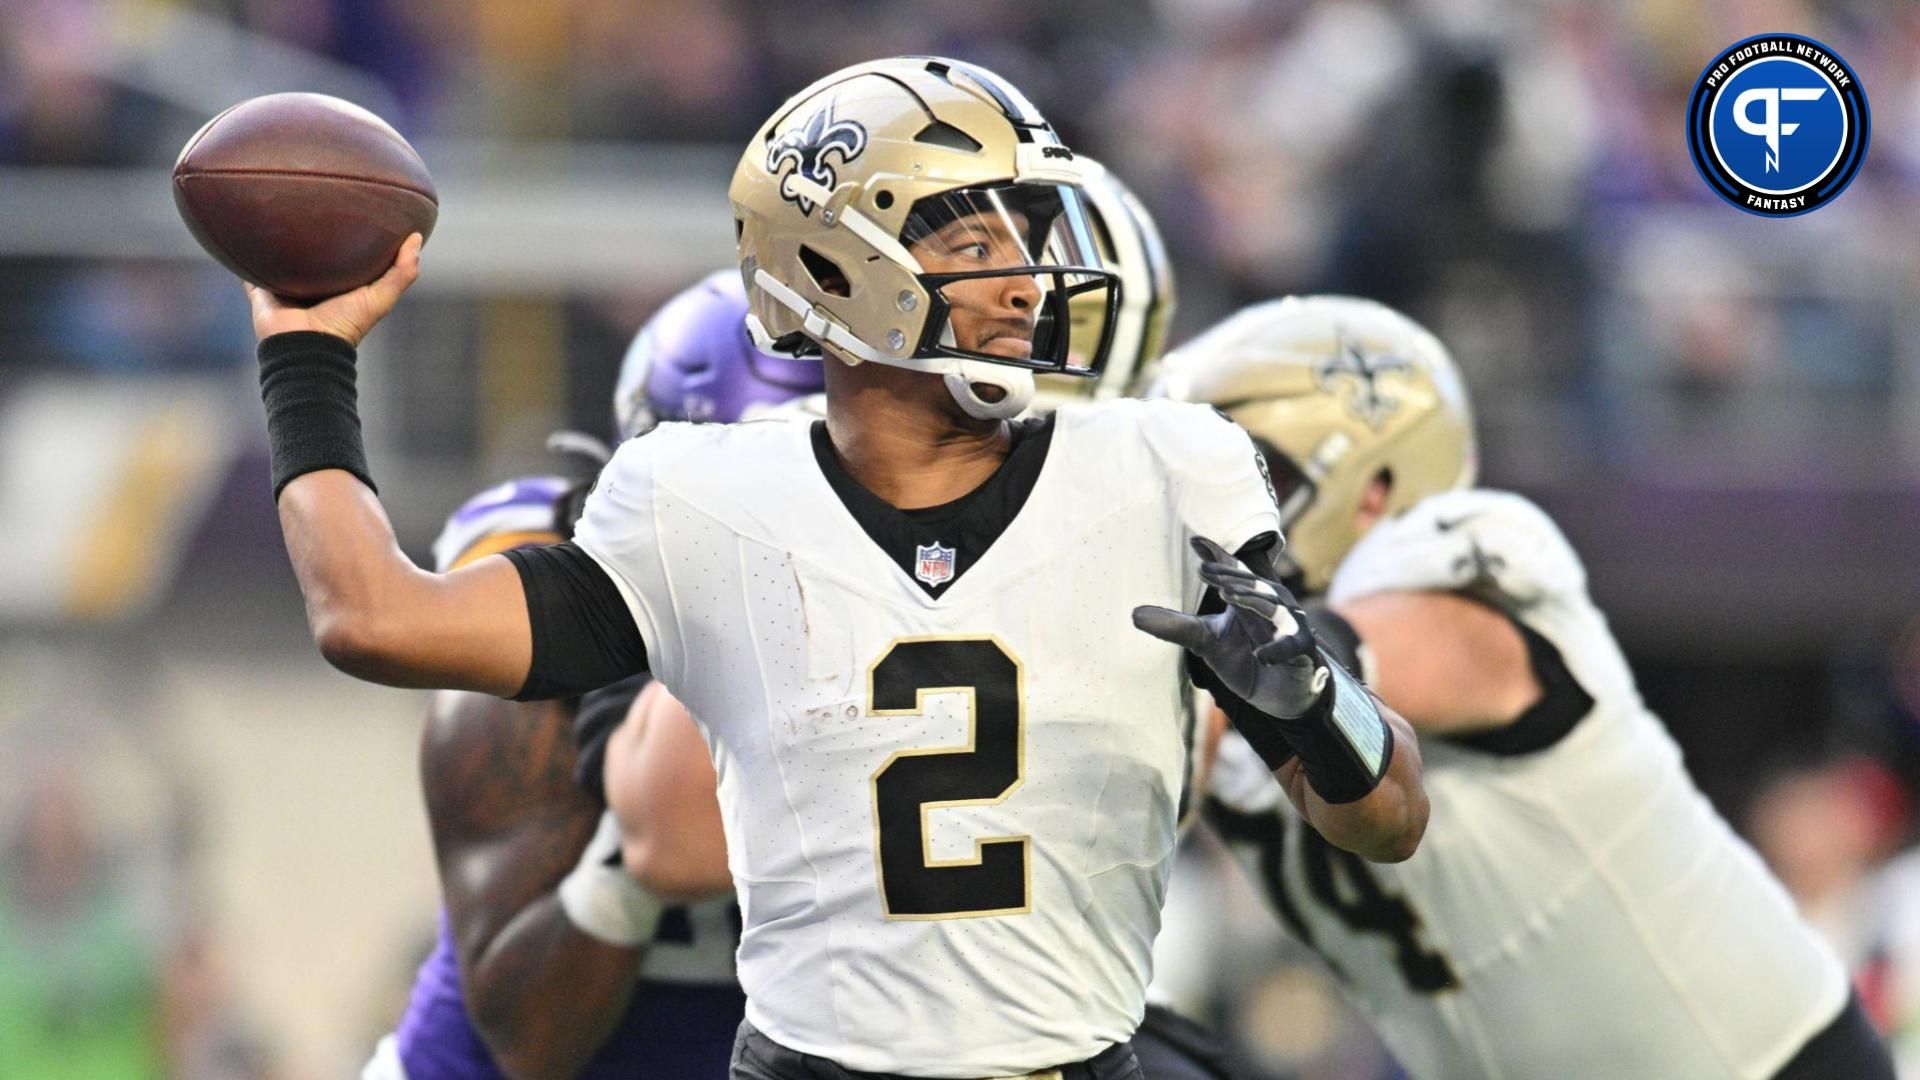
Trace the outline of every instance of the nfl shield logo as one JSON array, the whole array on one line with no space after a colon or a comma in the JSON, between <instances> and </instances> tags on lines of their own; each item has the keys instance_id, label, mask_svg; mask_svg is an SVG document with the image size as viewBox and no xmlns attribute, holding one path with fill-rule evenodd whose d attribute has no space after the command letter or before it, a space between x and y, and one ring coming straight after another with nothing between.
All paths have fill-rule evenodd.
<instances>
[{"instance_id":1,"label":"nfl shield logo","mask_svg":"<svg viewBox=\"0 0 1920 1080\"><path fill-rule=\"evenodd\" d=\"M941 545L937 542L927 546L916 545L916 578L930 587L937 587L950 581L954 576L955 549Z\"/></svg>"}]
</instances>

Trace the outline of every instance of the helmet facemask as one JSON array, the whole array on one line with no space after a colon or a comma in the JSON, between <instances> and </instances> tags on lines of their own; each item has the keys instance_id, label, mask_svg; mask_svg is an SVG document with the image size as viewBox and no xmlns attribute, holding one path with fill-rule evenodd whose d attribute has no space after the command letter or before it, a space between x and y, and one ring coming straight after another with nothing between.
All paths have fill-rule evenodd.
<instances>
[{"instance_id":1,"label":"helmet facemask","mask_svg":"<svg viewBox=\"0 0 1920 1080\"><path fill-rule=\"evenodd\" d=\"M911 210L899 240L921 268L918 278L927 293L929 308L914 359L946 358L1090 378L1098 376L1105 361L1120 297L1117 277L1103 268L1079 188L1049 181L983 185L923 198ZM1075 318L1092 307L1106 313L1102 319ZM1094 340L1076 340L1090 332Z\"/></svg>"}]
</instances>

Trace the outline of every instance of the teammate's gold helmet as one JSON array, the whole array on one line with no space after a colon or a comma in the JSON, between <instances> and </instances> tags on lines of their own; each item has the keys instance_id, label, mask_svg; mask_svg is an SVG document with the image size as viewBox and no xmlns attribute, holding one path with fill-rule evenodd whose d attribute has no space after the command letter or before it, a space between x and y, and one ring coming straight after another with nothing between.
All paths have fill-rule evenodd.
<instances>
[{"instance_id":1,"label":"teammate's gold helmet","mask_svg":"<svg viewBox=\"0 0 1920 1080\"><path fill-rule=\"evenodd\" d=\"M846 363L875 362L943 375L959 403L976 417L1015 416L1031 399L1033 371L1097 377L1107 357L1121 294L1116 277L1102 265L1082 182L1084 172L1035 107L1004 79L971 64L931 57L899 57L856 65L824 78L785 103L751 140L736 169L729 193L736 219L739 258L750 301L749 327L759 347L778 356L830 352ZM1099 340L1080 340L1069 310L1076 299L1108 312L1091 324Z\"/></svg>"},{"instance_id":2,"label":"teammate's gold helmet","mask_svg":"<svg viewBox=\"0 0 1920 1080\"><path fill-rule=\"evenodd\" d=\"M1287 541L1285 557L1311 592L1323 591L1338 564L1360 537L1355 516L1370 482L1384 474L1392 481L1385 512L1394 515L1437 491L1472 486L1478 466L1470 403L1454 360L1434 335L1398 311L1372 301L1340 296L1303 296L1262 303L1242 310L1167 356L1148 395L1211 403L1247 430L1267 456Z\"/></svg>"},{"instance_id":3,"label":"teammate's gold helmet","mask_svg":"<svg viewBox=\"0 0 1920 1080\"><path fill-rule=\"evenodd\" d=\"M1120 278L1121 294L1109 354L1099 377L1093 380L1041 374L1033 408L1042 413L1074 400L1116 397L1130 392L1137 378L1159 359L1176 304L1174 274L1156 223L1134 193L1110 169L1082 155L1077 160L1085 172L1084 185L1103 266ZM1103 293L1091 292L1075 297L1071 305L1075 342L1096 342L1103 336L1101 322L1108 317Z\"/></svg>"}]
</instances>

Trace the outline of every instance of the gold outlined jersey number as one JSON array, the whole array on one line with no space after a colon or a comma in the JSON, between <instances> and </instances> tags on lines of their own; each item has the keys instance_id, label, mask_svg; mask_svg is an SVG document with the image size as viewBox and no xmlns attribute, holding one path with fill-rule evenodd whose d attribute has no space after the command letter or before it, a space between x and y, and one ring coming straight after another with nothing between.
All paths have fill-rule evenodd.
<instances>
[{"instance_id":1,"label":"gold outlined jersey number","mask_svg":"<svg viewBox=\"0 0 1920 1080\"><path fill-rule=\"evenodd\" d=\"M874 716L922 714L927 694L960 692L968 697L968 742L963 746L896 751L872 776L871 789L875 817L878 876L883 908L888 919L947 919L1023 913L1030 910L1029 837L978 837L972 859L934 860L929 843L927 812L941 808L994 805L1011 795L1024 778L1024 691L1022 666L996 638L986 637L906 639L894 642L869 670L869 713Z\"/></svg>"}]
</instances>

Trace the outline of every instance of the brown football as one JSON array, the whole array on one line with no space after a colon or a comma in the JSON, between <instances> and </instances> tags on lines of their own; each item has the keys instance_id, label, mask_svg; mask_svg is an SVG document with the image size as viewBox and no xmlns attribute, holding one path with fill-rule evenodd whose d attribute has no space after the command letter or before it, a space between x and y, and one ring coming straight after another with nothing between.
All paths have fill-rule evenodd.
<instances>
[{"instance_id":1,"label":"brown football","mask_svg":"<svg viewBox=\"0 0 1920 1080\"><path fill-rule=\"evenodd\" d=\"M312 301L349 291L382 275L410 233L430 234L437 218L438 195L422 159L399 133L373 113L340 99L313 93L281 93L245 100L213 118L185 145L172 172L176 208L204 250L241 278L293 300Z\"/></svg>"}]
</instances>

